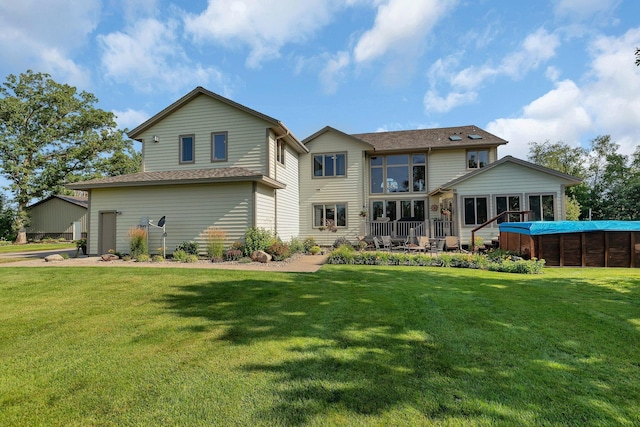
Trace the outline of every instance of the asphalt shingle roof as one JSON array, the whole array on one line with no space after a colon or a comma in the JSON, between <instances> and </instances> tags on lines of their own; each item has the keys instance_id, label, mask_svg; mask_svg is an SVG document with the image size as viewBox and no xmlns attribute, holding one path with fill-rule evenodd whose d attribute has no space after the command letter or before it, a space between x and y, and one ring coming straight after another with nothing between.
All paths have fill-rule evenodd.
<instances>
[{"instance_id":1,"label":"asphalt shingle roof","mask_svg":"<svg viewBox=\"0 0 640 427\"><path fill-rule=\"evenodd\" d=\"M66 187L73 189L81 189L115 187L143 185L161 185L178 184L223 182L238 181L261 181L276 188L284 188L284 184L280 183L257 172L245 168L237 167L232 167L228 168L219 168L142 172L131 174L108 177L75 183L67 184Z\"/></svg>"},{"instance_id":2,"label":"asphalt shingle roof","mask_svg":"<svg viewBox=\"0 0 640 427\"><path fill-rule=\"evenodd\" d=\"M453 127L415 130L353 134L350 135L372 145L375 151L382 151L403 150L433 148L450 148L476 146L496 146L506 144L507 141L492 134L474 125ZM477 135L481 137L480 139L471 139L469 135ZM458 141L455 137L459 137ZM451 139L452 135L454 140Z\"/></svg>"}]
</instances>

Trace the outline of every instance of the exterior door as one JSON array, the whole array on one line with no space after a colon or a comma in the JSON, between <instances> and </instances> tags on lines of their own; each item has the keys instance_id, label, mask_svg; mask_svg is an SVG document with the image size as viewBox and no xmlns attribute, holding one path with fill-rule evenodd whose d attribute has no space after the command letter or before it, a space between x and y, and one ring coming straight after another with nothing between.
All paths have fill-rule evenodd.
<instances>
[{"instance_id":1,"label":"exterior door","mask_svg":"<svg viewBox=\"0 0 640 427\"><path fill-rule=\"evenodd\" d=\"M116 250L116 212L114 211L99 212L98 248L98 254L105 254L111 249Z\"/></svg>"},{"instance_id":2,"label":"exterior door","mask_svg":"<svg viewBox=\"0 0 640 427\"><path fill-rule=\"evenodd\" d=\"M78 240L82 238L82 222L78 221L74 221L72 225L72 240Z\"/></svg>"}]
</instances>

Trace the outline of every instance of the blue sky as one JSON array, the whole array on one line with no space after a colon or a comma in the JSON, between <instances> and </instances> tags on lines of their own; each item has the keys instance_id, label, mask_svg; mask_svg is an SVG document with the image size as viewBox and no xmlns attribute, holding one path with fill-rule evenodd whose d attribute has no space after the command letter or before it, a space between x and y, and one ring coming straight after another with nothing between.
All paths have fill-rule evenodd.
<instances>
[{"instance_id":1,"label":"blue sky","mask_svg":"<svg viewBox=\"0 0 640 427\"><path fill-rule=\"evenodd\" d=\"M158 0L0 0L0 78L30 69L50 73L54 79L93 93L99 98L99 107L117 113L119 126L131 129L199 85L282 121L301 139L328 125L352 133L475 124L511 142L498 153L527 158L529 141L563 141L572 145L586 145L596 135L610 134L624 154L631 154L640 140L640 67L635 66L634 48L640 47L640 2L636 0L559 0L555 1L467 0L203 0L180 2Z\"/></svg>"}]
</instances>

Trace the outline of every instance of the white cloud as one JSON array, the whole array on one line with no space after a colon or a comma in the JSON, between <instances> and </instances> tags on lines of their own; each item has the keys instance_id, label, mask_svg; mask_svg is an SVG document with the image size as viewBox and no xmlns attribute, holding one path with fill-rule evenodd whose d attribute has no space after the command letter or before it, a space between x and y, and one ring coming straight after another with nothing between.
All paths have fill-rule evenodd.
<instances>
[{"instance_id":1,"label":"white cloud","mask_svg":"<svg viewBox=\"0 0 640 427\"><path fill-rule=\"evenodd\" d=\"M640 45L640 28L636 28L619 37L599 37L591 45L592 60L589 71L583 78L584 83L581 87L573 81L567 80L556 83L556 88L525 106L520 117L514 118L501 118L487 124L487 130L501 136L510 141L507 147L501 149L501 155L510 154L526 157L528 150L527 143L531 141L542 142L546 140L561 141L575 146L586 145L594 135L611 135L613 141L621 145L620 153L631 154L640 140L640 81L637 68L633 62L632 47Z\"/></svg>"},{"instance_id":2,"label":"white cloud","mask_svg":"<svg viewBox=\"0 0 640 427\"><path fill-rule=\"evenodd\" d=\"M461 54L452 55L446 58L437 60L431 67L428 74L431 88L425 95L424 102L427 113L431 112L446 113L459 106L474 102L477 98L477 90L489 79L504 76L514 79L522 78L528 72L539 67L546 61L553 57L560 43L557 35L549 33L541 28L527 36L518 49L502 58L498 66L493 66L488 62L480 66L471 66L457 72L453 71L457 66L461 58ZM443 81L450 85L450 93L445 96L439 96L435 88Z\"/></svg>"},{"instance_id":3,"label":"white cloud","mask_svg":"<svg viewBox=\"0 0 640 427\"><path fill-rule=\"evenodd\" d=\"M343 79L345 74L344 70L349 65L351 61L349 53L344 51L340 51L329 59L320 73L320 77L325 93L331 94L336 92L339 80Z\"/></svg>"},{"instance_id":4,"label":"white cloud","mask_svg":"<svg viewBox=\"0 0 640 427\"><path fill-rule=\"evenodd\" d=\"M72 52L83 47L88 43L90 35L98 25L101 5L99 0L74 1L54 0L44 2L36 0L13 1L0 1L0 61L7 72L21 72L28 68L52 74L55 79L79 86L87 86L89 81L88 72L71 59Z\"/></svg>"},{"instance_id":5,"label":"white cloud","mask_svg":"<svg viewBox=\"0 0 640 427\"><path fill-rule=\"evenodd\" d=\"M130 130L138 126L146 121L150 116L146 112L137 110L128 109L125 111L118 111L116 110L112 111L116 116L116 121L120 129L125 129L125 128Z\"/></svg>"},{"instance_id":6,"label":"white cloud","mask_svg":"<svg viewBox=\"0 0 640 427\"><path fill-rule=\"evenodd\" d=\"M620 2L620 0L559 0L555 6L555 14L562 17L568 17L574 20L583 20L592 16L613 10Z\"/></svg>"},{"instance_id":7,"label":"white cloud","mask_svg":"<svg viewBox=\"0 0 640 427\"><path fill-rule=\"evenodd\" d=\"M329 22L332 16L332 12L338 4L336 1L316 0L301 1L297 0L274 0L270 1L256 0L209 0L207 9L199 15L186 15L185 20L185 29L198 41L212 40L220 43L232 45L239 43L250 46L250 52L246 63L250 67L257 67L264 61L278 57L280 49L286 44L302 42Z\"/></svg>"},{"instance_id":8,"label":"white cloud","mask_svg":"<svg viewBox=\"0 0 640 427\"><path fill-rule=\"evenodd\" d=\"M420 51L425 37L433 28L439 20L456 2L448 0L390 0L379 6L373 28L364 33L357 43L354 49L354 57L356 62L361 63L377 59L391 51L413 52Z\"/></svg>"},{"instance_id":9,"label":"white cloud","mask_svg":"<svg viewBox=\"0 0 640 427\"><path fill-rule=\"evenodd\" d=\"M438 113L447 112L461 105L469 104L475 101L477 97L477 93L473 92L451 92L445 97L441 97L434 91L430 90L425 95L424 100L425 112L428 114L434 112Z\"/></svg>"},{"instance_id":10,"label":"white cloud","mask_svg":"<svg viewBox=\"0 0 640 427\"><path fill-rule=\"evenodd\" d=\"M518 118L501 118L489 123L486 128L490 132L495 134L511 142L507 146L500 148L500 156L509 154L522 158L526 158L528 151L528 143L532 141L541 142L548 140L553 142L562 141L571 145L578 145L580 135L590 130L593 124L590 115L583 106L584 95L579 87L571 79L557 83L556 88L524 107L522 116Z\"/></svg>"},{"instance_id":11,"label":"white cloud","mask_svg":"<svg viewBox=\"0 0 640 427\"><path fill-rule=\"evenodd\" d=\"M145 92L161 89L176 93L200 85L205 86L210 83L214 84L227 96L229 91L224 74L212 67L205 67L190 60L182 48L178 39L178 22L173 20L162 22L152 18L146 18L137 22L125 32L116 32L99 36L98 40L103 50L102 64L106 71L106 76L117 82L128 84L138 91Z\"/></svg>"},{"instance_id":12,"label":"white cloud","mask_svg":"<svg viewBox=\"0 0 640 427\"><path fill-rule=\"evenodd\" d=\"M528 72L538 67L543 63L553 57L560 43L559 39L557 35L548 33L545 29L540 28L535 32L528 35L522 43L521 48L511 53L503 58L498 66L494 67L488 64L478 67L470 67L461 71L451 79L452 86L469 90L478 88L486 79L497 76L504 75L514 79L520 78Z\"/></svg>"}]
</instances>

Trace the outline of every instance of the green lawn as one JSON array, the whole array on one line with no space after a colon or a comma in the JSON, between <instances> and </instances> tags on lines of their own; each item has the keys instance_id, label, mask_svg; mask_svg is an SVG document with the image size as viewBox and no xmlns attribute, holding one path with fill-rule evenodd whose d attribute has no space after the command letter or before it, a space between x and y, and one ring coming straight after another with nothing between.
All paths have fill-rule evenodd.
<instances>
[{"instance_id":1,"label":"green lawn","mask_svg":"<svg viewBox=\"0 0 640 427\"><path fill-rule=\"evenodd\" d=\"M0 425L471 425L599 425L640 425L640 270L623 269L546 269L543 275L519 275L447 268L325 266L315 275L192 269L82 268L0 268Z\"/></svg>"},{"instance_id":2,"label":"green lawn","mask_svg":"<svg viewBox=\"0 0 640 427\"><path fill-rule=\"evenodd\" d=\"M76 247L74 243L62 242L64 243L32 243L21 245L10 245L0 246L0 254L15 253L26 252L52 250L64 250L73 249Z\"/></svg>"}]
</instances>

